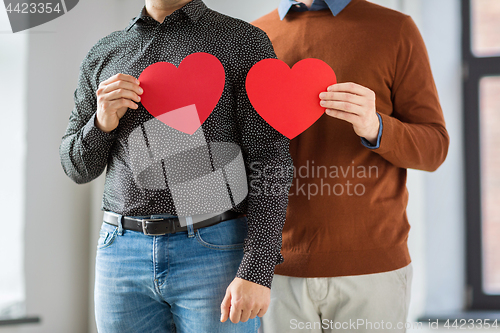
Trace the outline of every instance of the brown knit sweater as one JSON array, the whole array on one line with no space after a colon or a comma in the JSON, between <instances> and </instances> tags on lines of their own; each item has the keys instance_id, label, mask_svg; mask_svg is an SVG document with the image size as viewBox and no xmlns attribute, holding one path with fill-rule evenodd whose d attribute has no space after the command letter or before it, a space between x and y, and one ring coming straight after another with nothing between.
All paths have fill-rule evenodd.
<instances>
[{"instance_id":1,"label":"brown knit sweater","mask_svg":"<svg viewBox=\"0 0 500 333\"><path fill-rule=\"evenodd\" d=\"M363 0L354 0L335 18L329 10L289 13L282 22L276 10L252 23L267 33L273 43L277 56L291 66L305 58L318 58L329 64L335 71L339 82L355 82L376 92L376 110L382 116L383 130L380 147L373 150L365 148L349 123L324 115L310 128L292 141L290 147L296 171L294 181L290 191L289 204L283 236L284 263L276 267L275 274L302 277L329 277L377 273L398 269L410 263L407 242L410 227L406 213L408 194L406 187L407 168L434 171L443 163L447 154L449 139L424 43L416 26L410 17ZM290 86L290 94L300 94Z\"/></svg>"}]
</instances>

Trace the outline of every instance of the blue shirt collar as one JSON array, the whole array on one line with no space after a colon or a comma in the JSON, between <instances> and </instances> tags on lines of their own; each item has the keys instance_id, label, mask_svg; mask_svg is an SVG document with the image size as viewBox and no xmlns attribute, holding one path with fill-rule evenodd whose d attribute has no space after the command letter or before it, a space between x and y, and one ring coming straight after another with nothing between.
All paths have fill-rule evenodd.
<instances>
[{"instance_id":1,"label":"blue shirt collar","mask_svg":"<svg viewBox=\"0 0 500 333\"><path fill-rule=\"evenodd\" d=\"M280 4L278 8L279 16L282 21L289 11L306 11L310 10L313 11L317 10L330 9L330 10L334 16L338 15L352 0L314 0L311 8L307 8L303 3L293 0L281 0Z\"/></svg>"}]
</instances>

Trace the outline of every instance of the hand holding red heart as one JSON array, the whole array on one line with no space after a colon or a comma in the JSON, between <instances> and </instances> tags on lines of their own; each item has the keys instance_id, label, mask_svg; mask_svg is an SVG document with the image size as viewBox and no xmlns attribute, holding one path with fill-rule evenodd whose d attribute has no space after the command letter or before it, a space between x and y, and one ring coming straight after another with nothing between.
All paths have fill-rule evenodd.
<instances>
[{"instance_id":1,"label":"hand holding red heart","mask_svg":"<svg viewBox=\"0 0 500 333\"><path fill-rule=\"evenodd\" d=\"M374 145L377 141L380 124L377 114L375 101L376 97L375 93L371 90L358 84L352 83L340 83L328 87L327 92L320 93L320 105L326 109L326 114L332 117L346 121L352 124L357 135L364 138Z\"/></svg>"},{"instance_id":2,"label":"hand holding red heart","mask_svg":"<svg viewBox=\"0 0 500 333\"><path fill-rule=\"evenodd\" d=\"M102 82L99 86L99 88L96 93L97 97L97 114L95 124L101 131L108 133L115 129L118 125L120 120L124 115L128 109L137 109L138 107L137 103L141 101L140 95L143 93L143 89L138 85L140 84L138 80L132 76L123 74L117 74L112 77Z\"/></svg>"}]
</instances>

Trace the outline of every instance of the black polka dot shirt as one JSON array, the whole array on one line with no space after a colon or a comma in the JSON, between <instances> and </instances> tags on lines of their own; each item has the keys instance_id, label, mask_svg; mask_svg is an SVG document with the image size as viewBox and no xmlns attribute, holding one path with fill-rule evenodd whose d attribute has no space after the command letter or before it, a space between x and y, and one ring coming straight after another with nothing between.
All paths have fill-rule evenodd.
<instances>
[{"instance_id":1,"label":"black polka dot shirt","mask_svg":"<svg viewBox=\"0 0 500 333\"><path fill-rule=\"evenodd\" d=\"M216 56L223 64L226 74L226 82L221 99L212 113L201 127L207 142L224 142L237 144L241 149L248 178L248 194L243 202L234 205L232 210L248 214L248 234L244 247L244 256L237 273L238 277L270 287L275 266L283 261L281 254L281 236L288 200L288 189L292 176L291 172L269 172L269 170L291 170L292 162L289 152L289 140L272 128L258 115L249 102L245 89L246 74L256 62L266 58L275 58L272 45L265 33L245 22L221 14L210 9L200 0L194 0L167 17L161 24L148 16L144 9L124 30L115 32L96 43L82 62L78 85L74 95L75 106L69 118L69 124L60 146L61 163L66 174L77 183L88 183L106 171L105 187L101 209L127 216L148 215L168 213L176 215L176 211L169 188L144 190L137 184L130 167L131 153L128 138L134 130L153 118L139 102L139 110L128 110L116 129L109 133L101 132L94 124L97 109L96 92L100 83L118 73L128 74L138 78L145 68L157 62L168 62L178 66L183 59L192 53L205 52ZM274 191L267 191L263 184Z\"/></svg>"}]
</instances>

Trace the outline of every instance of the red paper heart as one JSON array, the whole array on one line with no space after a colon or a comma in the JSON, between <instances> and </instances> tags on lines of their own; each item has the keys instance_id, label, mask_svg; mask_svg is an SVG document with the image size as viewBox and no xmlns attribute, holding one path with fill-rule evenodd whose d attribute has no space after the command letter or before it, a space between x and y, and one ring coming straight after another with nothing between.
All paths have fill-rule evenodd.
<instances>
[{"instance_id":1,"label":"red paper heart","mask_svg":"<svg viewBox=\"0 0 500 333\"><path fill-rule=\"evenodd\" d=\"M316 122L325 113L325 108L321 107L319 94L327 90L327 87L337 82L335 73L329 65L318 59L308 58L295 64L292 69L284 62L276 59L265 59L259 62L249 71L246 81L246 88L248 96L255 110L275 129L290 139L296 137Z\"/></svg>"},{"instance_id":2,"label":"red paper heart","mask_svg":"<svg viewBox=\"0 0 500 333\"><path fill-rule=\"evenodd\" d=\"M225 71L219 60L213 55L206 53L195 53L186 57L181 63L178 68L173 64L165 62L159 62L149 66L143 71L139 78L140 84L144 91L141 97L141 102L149 113L167 125L178 130L191 135L202 125L212 112L222 95L225 83Z\"/></svg>"}]
</instances>

